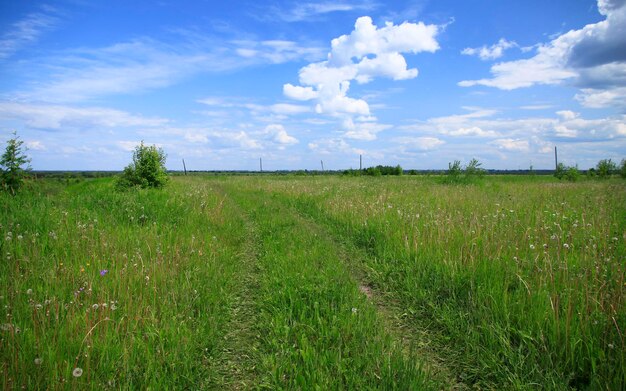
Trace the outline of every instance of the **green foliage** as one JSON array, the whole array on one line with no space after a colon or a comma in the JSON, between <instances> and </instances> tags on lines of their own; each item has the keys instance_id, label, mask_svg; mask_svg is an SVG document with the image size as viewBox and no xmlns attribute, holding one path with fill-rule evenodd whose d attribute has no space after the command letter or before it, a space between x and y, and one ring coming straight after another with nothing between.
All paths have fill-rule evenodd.
<instances>
[{"instance_id":1,"label":"green foliage","mask_svg":"<svg viewBox=\"0 0 626 391\"><path fill-rule=\"evenodd\" d=\"M620 168L619 172L621 177L625 179L626 179L626 159L622 159L620 166Z\"/></svg>"},{"instance_id":2,"label":"green foliage","mask_svg":"<svg viewBox=\"0 0 626 391\"><path fill-rule=\"evenodd\" d=\"M481 168L481 164L477 159L473 158L468 164L465 169L465 175L468 177L481 177L485 174L485 170Z\"/></svg>"},{"instance_id":3,"label":"green foliage","mask_svg":"<svg viewBox=\"0 0 626 391\"><path fill-rule=\"evenodd\" d=\"M459 160L455 160L454 163L449 163L449 167L447 173L448 177L453 178L457 178L461 176L462 171L461 167L461 163Z\"/></svg>"},{"instance_id":4,"label":"green foliage","mask_svg":"<svg viewBox=\"0 0 626 391\"><path fill-rule=\"evenodd\" d=\"M374 167L370 167L363 170L356 170L352 169L343 171L343 175L352 176L358 176L365 175L378 177L379 176L383 176L391 175L396 176L403 175L403 170L400 165L394 166L387 166L379 165Z\"/></svg>"},{"instance_id":5,"label":"green foliage","mask_svg":"<svg viewBox=\"0 0 626 391\"><path fill-rule=\"evenodd\" d=\"M13 133L13 137L8 140L5 151L0 159L0 182L2 189L11 193L14 194L19 190L23 183L25 172L31 168L27 166L31 160L25 155L25 147L23 147L23 141L19 139L15 131ZM23 168L26 164L27 168Z\"/></svg>"},{"instance_id":6,"label":"green foliage","mask_svg":"<svg viewBox=\"0 0 626 391\"><path fill-rule=\"evenodd\" d=\"M443 180L444 183L467 183L474 182L478 179L482 178L485 174L485 170L481 167L482 163L481 163L473 157L464 169L462 169L460 160L456 160L452 163L449 163L449 167L446 173L446 176Z\"/></svg>"},{"instance_id":7,"label":"green foliage","mask_svg":"<svg viewBox=\"0 0 626 391\"><path fill-rule=\"evenodd\" d=\"M554 174L555 177L560 180L561 179L564 177L565 173L567 170L566 166L562 163L558 163Z\"/></svg>"},{"instance_id":8,"label":"green foliage","mask_svg":"<svg viewBox=\"0 0 626 391\"><path fill-rule=\"evenodd\" d=\"M143 141L138 145L133 153L133 162L127 166L117 181L116 186L119 190L127 189L133 187L138 186L142 188L161 188L167 183L168 178L165 166L166 156L163 150L154 146L145 146Z\"/></svg>"},{"instance_id":9,"label":"green foliage","mask_svg":"<svg viewBox=\"0 0 626 391\"><path fill-rule=\"evenodd\" d=\"M615 163L610 159L604 159L599 161L596 167L597 173L599 177L605 179L605 178L609 178L617 169L617 167Z\"/></svg>"},{"instance_id":10,"label":"green foliage","mask_svg":"<svg viewBox=\"0 0 626 391\"><path fill-rule=\"evenodd\" d=\"M572 167L568 167L565 173L565 179L566 179L571 182L576 182L580 177L580 173L577 166L570 166Z\"/></svg>"}]
</instances>

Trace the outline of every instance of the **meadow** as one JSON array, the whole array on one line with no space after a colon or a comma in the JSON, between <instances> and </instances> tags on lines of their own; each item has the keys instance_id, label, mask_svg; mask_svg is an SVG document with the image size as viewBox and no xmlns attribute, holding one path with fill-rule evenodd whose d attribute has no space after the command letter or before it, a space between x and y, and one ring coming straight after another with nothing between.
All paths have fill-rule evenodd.
<instances>
[{"instance_id":1,"label":"meadow","mask_svg":"<svg viewBox=\"0 0 626 391\"><path fill-rule=\"evenodd\" d=\"M617 390L626 388L626 183L620 179L562 182L547 176L488 176L472 184L445 184L436 176L364 177L326 176L189 176L174 176L164 189L115 191L112 177L66 182L50 179L32 181L16 197L0 193L0 304L3 310L0 333L1 384L3 389L433 389L582 389Z\"/></svg>"}]
</instances>

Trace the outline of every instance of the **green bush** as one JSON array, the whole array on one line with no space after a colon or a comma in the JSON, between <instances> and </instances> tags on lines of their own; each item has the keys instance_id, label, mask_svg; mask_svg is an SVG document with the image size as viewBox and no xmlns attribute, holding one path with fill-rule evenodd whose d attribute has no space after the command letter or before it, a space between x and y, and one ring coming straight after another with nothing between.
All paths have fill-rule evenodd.
<instances>
[{"instance_id":1,"label":"green bush","mask_svg":"<svg viewBox=\"0 0 626 391\"><path fill-rule=\"evenodd\" d=\"M568 167L565 173L565 177L568 181L572 182L576 182L580 177L580 173L577 166L570 166L572 167Z\"/></svg>"},{"instance_id":2,"label":"green bush","mask_svg":"<svg viewBox=\"0 0 626 391\"><path fill-rule=\"evenodd\" d=\"M562 163L558 163L554 174L555 177L560 180L561 179L564 177L567 170L567 167Z\"/></svg>"},{"instance_id":3,"label":"green bush","mask_svg":"<svg viewBox=\"0 0 626 391\"><path fill-rule=\"evenodd\" d=\"M31 168L27 165L32 161L25 155L25 151L23 149L23 140L22 142L14 131L13 134L13 138L9 139L4 153L0 159L0 182L3 190L11 192L11 194L15 194L23 184L25 172ZM26 165L26 168L22 167Z\"/></svg>"},{"instance_id":4,"label":"green bush","mask_svg":"<svg viewBox=\"0 0 626 391\"><path fill-rule=\"evenodd\" d=\"M596 167L597 173L600 178L609 178L617 169L616 164L610 159L604 159L599 161Z\"/></svg>"},{"instance_id":5,"label":"green bush","mask_svg":"<svg viewBox=\"0 0 626 391\"><path fill-rule=\"evenodd\" d=\"M620 168L619 172L621 177L625 179L626 179L626 159L622 159L620 166Z\"/></svg>"},{"instance_id":6,"label":"green bush","mask_svg":"<svg viewBox=\"0 0 626 391\"><path fill-rule=\"evenodd\" d=\"M166 156L163 150L154 146L145 146L143 142L135 148L133 155L133 161L124 170L120 177L117 178L116 187L120 190L122 190L137 186L143 188L161 188L167 183L168 178L165 166Z\"/></svg>"}]
</instances>

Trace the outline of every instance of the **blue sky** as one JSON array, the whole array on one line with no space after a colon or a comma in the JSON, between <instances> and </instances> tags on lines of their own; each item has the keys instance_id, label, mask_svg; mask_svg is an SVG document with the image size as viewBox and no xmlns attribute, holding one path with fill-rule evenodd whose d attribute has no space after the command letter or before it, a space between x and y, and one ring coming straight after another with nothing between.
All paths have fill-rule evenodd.
<instances>
[{"instance_id":1,"label":"blue sky","mask_svg":"<svg viewBox=\"0 0 626 391\"><path fill-rule=\"evenodd\" d=\"M28 146L34 170L120 170L130 161L132 149L141 141L162 147L168 155L167 168L181 170L183 157L189 170L255 170L262 156L265 169L319 169L321 159L327 169L358 168L360 153L366 166L382 164L421 169L442 169L454 160L479 159L487 169L553 168L553 147L558 146L560 161L586 169L605 157L618 161L626 156L626 0L500 1L242 1L1 1L0 6L0 142L4 143L15 129Z\"/></svg>"}]
</instances>

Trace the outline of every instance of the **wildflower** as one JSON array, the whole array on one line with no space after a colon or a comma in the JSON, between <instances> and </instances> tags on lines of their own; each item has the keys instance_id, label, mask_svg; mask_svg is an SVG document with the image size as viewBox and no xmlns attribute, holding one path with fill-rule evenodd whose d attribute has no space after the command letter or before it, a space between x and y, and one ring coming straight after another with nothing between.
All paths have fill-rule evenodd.
<instances>
[{"instance_id":1,"label":"wildflower","mask_svg":"<svg viewBox=\"0 0 626 391\"><path fill-rule=\"evenodd\" d=\"M77 367L73 370L72 375L77 378L82 376L83 372L83 369L79 367Z\"/></svg>"},{"instance_id":2,"label":"wildflower","mask_svg":"<svg viewBox=\"0 0 626 391\"><path fill-rule=\"evenodd\" d=\"M100 271L100 275L103 276L104 276L108 273L108 269L104 269Z\"/></svg>"},{"instance_id":3,"label":"wildflower","mask_svg":"<svg viewBox=\"0 0 626 391\"><path fill-rule=\"evenodd\" d=\"M35 365L41 365L43 361L41 358L35 358L34 361Z\"/></svg>"},{"instance_id":4,"label":"wildflower","mask_svg":"<svg viewBox=\"0 0 626 391\"><path fill-rule=\"evenodd\" d=\"M81 267L80 270L81 273L85 271L84 267Z\"/></svg>"},{"instance_id":5,"label":"wildflower","mask_svg":"<svg viewBox=\"0 0 626 391\"><path fill-rule=\"evenodd\" d=\"M33 294L33 290L32 289L28 289L26 292L27 295L31 295Z\"/></svg>"},{"instance_id":6,"label":"wildflower","mask_svg":"<svg viewBox=\"0 0 626 391\"><path fill-rule=\"evenodd\" d=\"M569 244L568 243L564 243L563 246L565 249L569 249Z\"/></svg>"},{"instance_id":7,"label":"wildflower","mask_svg":"<svg viewBox=\"0 0 626 391\"><path fill-rule=\"evenodd\" d=\"M530 244L530 249L533 250L535 249L535 246L532 244Z\"/></svg>"},{"instance_id":8,"label":"wildflower","mask_svg":"<svg viewBox=\"0 0 626 391\"><path fill-rule=\"evenodd\" d=\"M97 310L99 307L99 306L97 303L92 305L93 310Z\"/></svg>"},{"instance_id":9,"label":"wildflower","mask_svg":"<svg viewBox=\"0 0 626 391\"><path fill-rule=\"evenodd\" d=\"M352 313L355 314L357 313L358 309L354 307L352 309Z\"/></svg>"}]
</instances>

